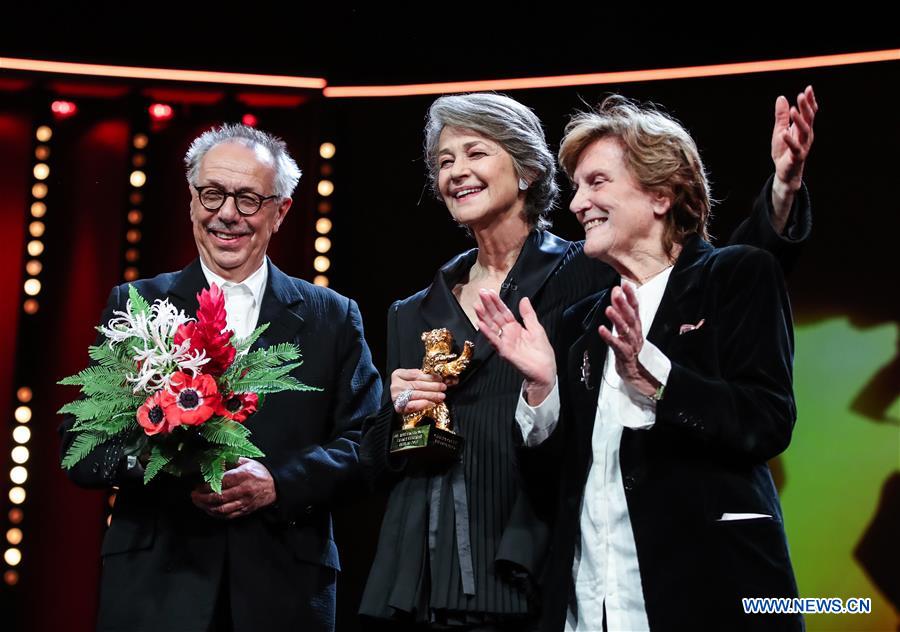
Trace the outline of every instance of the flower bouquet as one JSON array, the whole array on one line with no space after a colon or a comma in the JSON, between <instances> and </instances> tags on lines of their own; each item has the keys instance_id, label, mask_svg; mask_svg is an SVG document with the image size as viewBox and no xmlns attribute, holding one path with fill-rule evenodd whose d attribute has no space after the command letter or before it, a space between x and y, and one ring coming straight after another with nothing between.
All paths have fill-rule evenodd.
<instances>
[{"instance_id":1,"label":"flower bouquet","mask_svg":"<svg viewBox=\"0 0 900 632\"><path fill-rule=\"evenodd\" d=\"M130 455L138 455L144 466L145 485L163 471L176 477L199 472L212 489L219 493L224 472L240 458L265 456L249 439L250 431L242 423L262 405L266 393L320 390L303 384L289 374L301 364L298 346L287 343L250 351L251 347L269 325L264 323L245 339L234 340L234 332L226 329L225 295L216 284L198 294L199 306L195 320L176 308L166 299L155 301L152 306L131 285L125 311L115 311L113 319L97 328L107 340L88 349L93 364L77 374L63 379L58 384L80 386L83 397L62 407L58 413L74 415L75 421L70 431L77 434L62 461L63 468L71 468L103 443L114 439L125 441Z\"/></svg>"}]
</instances>

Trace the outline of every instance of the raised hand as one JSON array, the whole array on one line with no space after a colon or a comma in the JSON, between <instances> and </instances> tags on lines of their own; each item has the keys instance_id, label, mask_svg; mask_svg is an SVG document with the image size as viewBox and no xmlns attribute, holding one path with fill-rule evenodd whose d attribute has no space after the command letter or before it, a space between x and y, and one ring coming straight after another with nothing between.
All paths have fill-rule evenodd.
<instances>
[{"instance_id":1,"label":"raised hand","mask_svg":"<svg viewBox=\"0 0 900 632\"><path fill-rule=\"evenodd\" d=\"M541 402L552 391L556 378L555 356L545 331L538 321L537 316L527 297L522 299L519 306L524 324L519 323L494 290L482 289L479 293L481 303L475 305L479 328L490 344L497 350L498 354L522 372L525 378L525 391L527 400L533 405Z\"/></svg>"},{"instance_id":2,"label":"raised hand","mask_svg":"<svg viewBox=\"0 0 900 632\"><path fill-rule=\"evenodd\" d=\"M616 364L616 370L622 380L626 382L639 392L649 397L655 393L659 385L640 364L638 357L644 342L636 294L631 286L623 284L623 287L616 287L612 289L611 305L604 311L615 327L615 335L606 327L601 325L599 332L600 336L613 351Z\"/></svg>"},{"instance_id":3,"label":"raised hand","mask_svg":"<svg viewBox=\"0 0 900 632\"><path fill-rule=\"evenodd\" d=\"M808 87L798 95L796 106L791 106L787 98L778 96L775 106L775 118L771 146L771 153L776 173L772 194L774 211L774 223L779 232L783 230L792 204L795 192L800 189L804 167L814 139L813 126L818 107L812 86Z\"/></svg>"}]
</instances>

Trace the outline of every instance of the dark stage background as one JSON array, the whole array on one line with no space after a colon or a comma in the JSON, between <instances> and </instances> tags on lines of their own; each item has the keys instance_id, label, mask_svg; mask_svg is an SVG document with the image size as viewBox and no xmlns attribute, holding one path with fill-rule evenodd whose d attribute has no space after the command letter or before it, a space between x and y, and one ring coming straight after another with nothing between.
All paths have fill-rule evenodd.
<instances>
[{"instance_id":1,"label":"dark stage background","mask_svg":"<svg viewBox=\"0 0 900 632\"><path fill-rule=\"evenodd\" d=\"M569 113L613 91L662 104L691 130L711 173L714 196L719 200L712 229L721 244L745 215L772 167L769 150L775 96L785 93L793 102L803 86L813 83L820 106L814 149L805 174L814 208L814 234L789 282L797 329L797 387L800 415L793 445L775 466L782 491L788 534L803 596L872 597L873 614L808 617L810 630L894 630L898 625L897 469L900 464L896 290L898 217L896 155L900 132L894 111L900 92L899 62L700 79L510 92L537 111L555 148ZM97 598L100 544L108 508L105 494L75 488L58 468L57 409L75 394L54 382L82 368L106 295L123 274L132 133L147 128L146 99L139 88L120 95L76 96L78 115L53 124L39 312L26 316L22 310L32 170L33 129L49 116L49 101L88 82L36 83L0 74L0 218L4 236L0 255L0 407L8 420L8 430L0 433L0 454L8 466L17 386L27 383L34 392L24 515L17 584L0 584L3 630L92 630ZM329 165L333 172L330 286L359 301L377 366L384 364L385 314L390 302L427 286L439 265L473 244L426 189L421 147L424 114L434 96L370 99L326 99L311 91L294 107L255 106L259 127L284 136L304 172L291 212L269 250L274 263L289 274L312 280L320 169L319 142L332 141L338 150ZM211 104L174 102L175 118L149 134L138 269L142 277L181 268L195 256L181 159L191 137L213 124L239 118L246 110L228 93ZM357 630L355 610L374 550L384 498L375 496L335 510L336 534L344 570L339 579L339 630ZM573 240L581 237L565 196L554 216L554 232ZM12 504L4 498L4 532Z\"/></svg>"}]
</instances>

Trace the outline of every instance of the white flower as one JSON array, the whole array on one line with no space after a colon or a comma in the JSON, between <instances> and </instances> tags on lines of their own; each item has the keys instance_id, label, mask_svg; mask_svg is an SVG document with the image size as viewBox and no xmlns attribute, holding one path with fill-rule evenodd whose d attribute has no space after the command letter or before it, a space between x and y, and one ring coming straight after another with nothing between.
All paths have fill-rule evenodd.
<instances>
[{"instance_id":1,"label":"white flower","mask_svg":"<svg viewBox=\"0 0 900 632\"><path fill-rule=\"evenodd\" d=\"M190 371L194 377L209 360L202 350L190 351L190 339L175 346L173 338L180 326L194 320L171 304L167 299L158 299L151 305L149 314L134 312L131 300L127 300L125 312L117 311L107 325L98 328L109 340L110 347L126 340L136 338L140 343L131 347L138 372L126 374L127 381L133 384L134 393L142 390L151 393L168 387L172 375L178 371Z\"/></svg>"}]
</instances>

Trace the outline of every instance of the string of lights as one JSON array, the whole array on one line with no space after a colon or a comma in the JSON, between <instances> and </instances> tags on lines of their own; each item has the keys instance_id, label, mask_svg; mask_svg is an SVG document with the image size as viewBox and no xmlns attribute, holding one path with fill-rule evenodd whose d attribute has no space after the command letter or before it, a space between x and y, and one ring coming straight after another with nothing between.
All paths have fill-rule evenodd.
<instances>
[{"instance_id":1,"label":"string of lights","mask_svg":"<svg viewBox=\"0 0 900 632\"><path fill-rule=\"evenodd\" d=\"M39 313L42 288L41 276L44 266L46 220L50 198L51 148L54 130L51 120L47 118L34 126L32 138L33 150L31 192L26 221L27 226L24 258L24 277L21 302L22 317L25 321L20 326L20 330L29 328L29 320ZM25 538L25 505L29 475L28 464L30 456L28 445L32 436L31 423L33 415L32 402L34 394L20 365L16 373L15 405L11 432L13 441L10 456L7 516L3 559L5 567L3 575L4 583L12 587L19 582L19 567L23 560L23 542ZM75 113L75 105L69 102L54 101L50 108L53 117L60 119Z\"/></svg>"},{"instance_id":2,"label":"string of lights","mask_svg":"<svg viewBox=\"0 0 900 632\"><path fill-rule=\"evenodd\" d=\"M327 254L331 250L332 244L331 238L327 236L331 231L333 226L332 220L328 217L332 210L332 204L331 197L334 192L334 167L331 161L335 154L336 148L332 142L322 142L319 148L319 154L322 160L320 167L320 179L317 185L317 192L318 196L317 211L318 216L315 225L317 236L314 243L314 247L317 254L314 259L313 266L317 274L314 279L314 284L326 287L329 285L329 278L325 273L330 269L331 261Z\"/></svg>"},{"instance_id":3,"label":"string of lights","mask_svg":"<svg viewBox=\"0 0 900 632\"><path fill-rule=\"evenodd\" d=\"M147 161L146 150L149 144L149 136L143 129L133 133L131 141L129 185L130 185L125 227L125 244L123 268L123 280L127 282L133 281L139 278L140 246L142 235L140 226L143 220L143 212L142 207L144 199L143 188L147 181L146 165Z\"/></svg>"}]
</instances>

